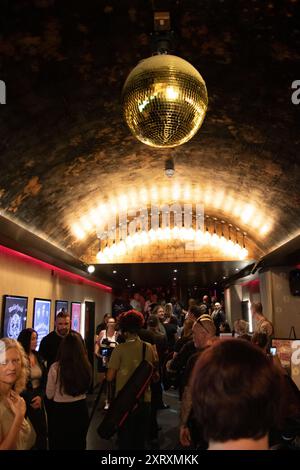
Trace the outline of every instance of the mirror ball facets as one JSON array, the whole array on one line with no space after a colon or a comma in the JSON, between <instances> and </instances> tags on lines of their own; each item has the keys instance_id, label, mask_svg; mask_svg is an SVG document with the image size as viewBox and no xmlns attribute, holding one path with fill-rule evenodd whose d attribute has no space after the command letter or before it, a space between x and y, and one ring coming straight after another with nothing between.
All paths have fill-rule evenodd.
<instances>
[{"instance_id":1,"label":"mirror ball facets","mask_svg":"<svg viewBox=\"0 0 300 470\"><path fill-rule=\"evenodd\" d=\"M124 118L128 126L135 137L146 145L163 148L173 147L183 144L192 138L201 126L206 113L208 102L207 92L204 80L196 69L182 58L166 54L153 56L142 61L131 71L123 87L122 97Z\"/></svg>"}]
</instances>

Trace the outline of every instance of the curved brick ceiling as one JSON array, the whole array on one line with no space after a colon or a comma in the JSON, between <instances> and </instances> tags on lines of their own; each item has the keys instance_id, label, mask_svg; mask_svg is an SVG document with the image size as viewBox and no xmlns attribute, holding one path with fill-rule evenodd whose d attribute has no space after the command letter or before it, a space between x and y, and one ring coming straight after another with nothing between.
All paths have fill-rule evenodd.
<instances>
[{"instance_id":1,"label":"curved brick ceiling","mask_svg":"<svg viewBox=\"0 0 300 470\"><path fill-rule=\"evenodd\" d=\"M247 227L251 237L263 251L267 252L299 231L300 209L299 133L300 121L300 107L291 103L291 82L299 78L300 48L299 25L295 22L300 1L269 2L251 1L180 1L174 17L178 40L176 54L191 62L205 78L209 95L209 110L200 132L188 143L171 151L152 149L136 141L123 123L120 102L121 90L127 75L140 59L151 56L150 36L153 16L150 1L119 0L95 1L28 0L23 2L11 2L7 0L2 7L0 45L0 76L7 84L7 105L1 107L0 146L1 171L0 176L0 209L3 215L13 219L77 255L84 258L94 237L78 243L70 230L70 223L96 202L137 187L165 184L164 159L172 153L176 161L176 179L181 184L186 182L221 191L244 203L248 201L273 223L271 232L263 239L258 236L254 227ZM227 221L240 225L233 213ZM212 215L222 216L222 211L216 209Z\"/></svg>"}]
</instances>

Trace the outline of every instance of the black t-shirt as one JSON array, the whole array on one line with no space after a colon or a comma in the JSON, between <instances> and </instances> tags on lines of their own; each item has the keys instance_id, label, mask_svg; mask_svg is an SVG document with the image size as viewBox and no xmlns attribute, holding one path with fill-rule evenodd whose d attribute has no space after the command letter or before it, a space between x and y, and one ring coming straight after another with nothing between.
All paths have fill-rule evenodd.
<instances>
[{"instance_id":1,"label":"black t-shirt","mask_svg":"<svg viewBox=\"0 0 300 470\"><path fill-rule=\"evenodd\" d=\"M224 311L220 309L216 312L213 312L212 315L212 320L213 320L215 325L217 329L218 332L222 323L223 324L225 321L225 315Z\"/></svg>"},{"instance_id":2,"label":"black t-shirt","mask_svg":"<svg viewBox=\"0 0 300 470\"><path fill-rule=\"evenodd\" d=\"M142 341L148 342L149 343L153 345L154 343L155 345L154 335L150 331L143 328L141 328L138 333L138 335Z\"/></svg>"},{"instance_id":3,"label":"black t-shirt","mask_svg":"<svg viewBox=\"0 0 300 470\"><path fill-rule=\"evenodd\" d=\"M184 373L183 380L183 387L185 387L188 383L192 374L193 370L194 367L198 359L201 354L206 348L201 349L197 350L196 351L196 352L190 356L187 362Z\"/></svg>"},{"instance_id":4,"label":"black t-shirt","mask_svg":"<svg viewBox=\"0 0 300 470\"><path fill-rule=\"evenodd\" d=\"M179 398L181 399L184 388L184 384L185 370L187 363L189 359L197 350L194 344L193 340L191 340L182 347L180 351L170 363L170 372L174 374L173 379L174 383L176 383L178 387L179 393Z\"/></svg>"},{"instance_id":5,"label":"black t-shirt","mask_svg":"<svg viewBox=\"0 0 300 470\"><path fill-rule=\"evenodd\" d=\"M49 370L51 366L56 360L57 353L63 337L59 336L56 332L57 331L53 331L43 338L40 344L39 353L43 360L47 362L47 369L49 372Z\"/></svg>"},{"instance_id":6,"label":"black t-shirt","mask_svg":"<svg viewBox=\"0 0 300 470\"><path fill-rule=\"evenodd\" d=\"M175 352L179 353L180 351L186 343L192 340L192 335L188 336L184 336L178 339L175 344L174 348L174 352Z\"/></svg>"},{"instance_id":7,"label":"black t-shirt","mask_svg":"<svg viewBox=\"0 0 300 470\"><path fill-rule=\"evenodd\" d=\"M48 372L51 366L56 360L59 347L63 338L57 334L55 330L46 335L42 340L40 344L39 353L42 359L47 362L47 370ZM70 332L74 333L79 335L83 342L82 337L76 331L70 330Z\"/></svg>"},{"instance_id":8,"label":"black t-shirt","mask_svg":"<svg viewBox=\"0 0 300 470\"><path fill-rule=\"evenodd\" d=\"M170 369L174 371L180 372L184 370L186 366L188 360L197 350L194 344L193 340L190 340L182 347L180 351L171 362L170 365Z\"/></svg>"},{"instance_id":9,"label":"black t-shirt","mask_svg":"<svg viewBox=\"0 0 300 470\"><path fill-rule=\"evenodd\" d=\"M164 359L168 346L167 340L166 336L158 332L156 332L150 331L151 335L152 334L154 341L153 345L154 343L156 346L157 351L159 358L160 363L161 365Z\"/></svg>"},{"instance_id":10,"label":"black t-shirt","mask_svg":"<svg viewBox=\"0 0 300 470\"><path fill-rule=\"evenodd\" d=\"M169 348L173 349L176 341L177 327L175 324L171 323L165 323L164 326L166 331L168 343Z\"/></svg>"}]
</instances>

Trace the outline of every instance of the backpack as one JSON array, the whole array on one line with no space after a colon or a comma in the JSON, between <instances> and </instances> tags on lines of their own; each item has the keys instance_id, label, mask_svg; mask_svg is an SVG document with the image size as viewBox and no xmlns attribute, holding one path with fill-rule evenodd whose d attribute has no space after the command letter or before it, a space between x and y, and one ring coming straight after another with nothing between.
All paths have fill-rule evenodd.
<instances>
[{"instance_id":1,"label":"backpack","mask_svg":"<svg viewBox=\"0 0 300 470\"><path fill-rule=\"evenodd\" d=\"M145 359L146 344L143 342L143 353L142 360L138 367L135 370L124 386L119 392L111 404L104 418L98 427L97 431L101 438L110 439L123 425L129 415L138 404L140 400L143 396L151 380L154 369L153 365Z\"/></svg>"}]
</instances>

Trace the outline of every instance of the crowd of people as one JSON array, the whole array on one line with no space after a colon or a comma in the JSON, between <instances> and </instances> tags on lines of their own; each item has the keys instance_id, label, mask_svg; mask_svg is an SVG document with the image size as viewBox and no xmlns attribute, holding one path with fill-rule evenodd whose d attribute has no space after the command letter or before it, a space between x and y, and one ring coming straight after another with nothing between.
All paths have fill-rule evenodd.
<instances>
[{"instance_id":1,"label":"crowd of people","mask_svg":"<svg viewBox=\"0 0 300 470\"><path fill-rule=\"evenodd\" d=\"M300 393L276 356L270 355L270 344L274 331L272 323L264 317L261 303L253 303L251 307L255 330L249 335L249 323L242 319L236 320L230 329L222 303L205 295L201 300L189 299L186 309L175 297L169 299L152 292L146 297L135 291L130 299L118 294L112 305L112 312L105 315L95 332L94 352L98 373L96 385L100 385L105 397L103 413L108 413L117 394L124 388L143 359L153 366L153 375L134 409L129 411L128 417L118 429L117 444L119 449L144 449L158 441L160 429L157 420L157 410L169 410L163 399L163 391L172 388L177 391L180 404L180 422L178 428L178 439L181 447L195 449L267 449L277 444L283 435L297 431L297 425L300 421ZM70 315L66 312L59 312L55 320L55 329L43 339L37 352L37 332L29 327L20 332L18 340L0 339L0 449L55 449L85 449L89 421L87 394L92 382L92 369L82 337L70 328ZM221 334L231 332L231 337Z\"/></svg>"},{"instance_id":2,"label":"crowd of people","mask_svg":"<svg viewBox=\"0 0 300 470\"><path fill-rule=\"evenodd\" d=\"M156 361L155 366L158 371L158 381L150 387L152 393L148 429L146 429L147 417L143 416L144 429L139 431L139 437L143 436L143 446L139 440L139 448L144 448L147 438L157 439L158 431L156 415L158 409L166 409L163 399L162 391L172 387L177 389L181 407L179 433L180 444L184 447L205 449L211 448L209 440L203 430L203 423L199 425L198 408L194 406L195 390L193 391L196 382L193 378L194 371L204 352L211 348L217 348L224 342L223 333L231 333L232 339L226 338L226 344L229 349L239 347L241 351L245 348L246 355L254 349L264 354L270 367L271 373L283 380L275 381L281 400L280 406L276 403L274 415L268 431L271 437L267 445L264 434L263 445L268 446L279 440L290 420L292 415L300 417L300 401L299 392L276 356L270 356L269 350L274 330L272 323L263 315L261 303L253 303L251 309L255 330L254 334L249 335L249 323L243 319L237 319L230 329L222 303L205 295L200 302L191 298L186 309L175 299L168 303L158 298L157 294L151 293L148 300L143 301L136 292L132 298L125 301L120 295L116 298L117 311L113 309L115 328L119 330L117 342L128 341L122 334L123 316L122 307L129 308L132 316L139 314L140 319L134 333L135 339L131 338L130 341L142 340L152 344ZM107 364L107 375L109 379L123 373L122 370L127 360L123 364L122 359L118 354L122 348L117 348L111 351L111 358ZM133 431L127 433L127 447L135 448L136 439ZM255 436L249 440L242 436L237 446L243 445L251 447L256 440ZM132 428L139 429L138 414ZM224 403L227 401L224 391ZM219 380L217 373L214 380ZM229 358L228 367L231 367ZM246 379L245 386L249 385ZM257 449L261 445L259 441Z\"/></svg>"}]
</instances>

